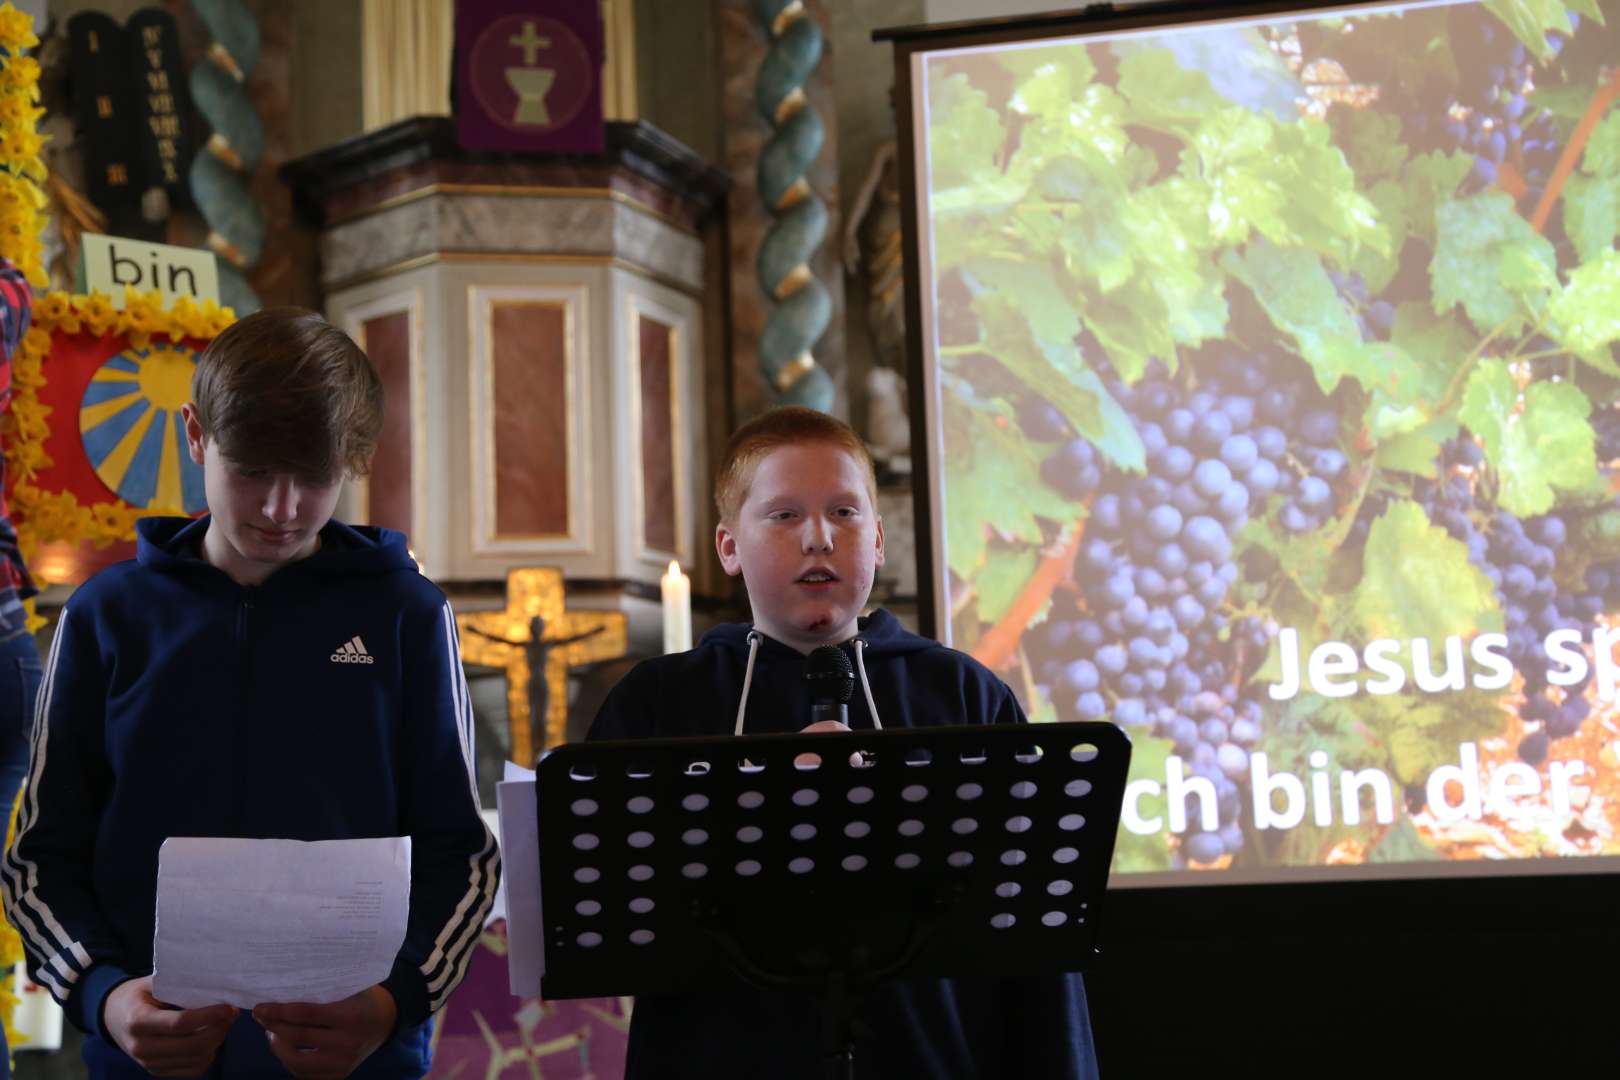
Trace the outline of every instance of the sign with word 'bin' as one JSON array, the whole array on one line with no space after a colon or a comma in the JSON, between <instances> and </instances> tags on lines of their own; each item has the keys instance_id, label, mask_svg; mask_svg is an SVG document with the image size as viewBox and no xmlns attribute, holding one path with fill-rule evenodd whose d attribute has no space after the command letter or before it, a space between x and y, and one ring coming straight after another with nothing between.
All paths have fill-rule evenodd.
<instances>
[{"instance_id":1,"label":"sign with word 'bin'","mask_svg":"<svg viewBox=\"0 0 1620 1080\"><path fill-rule=\"evenodd\" d=\"M213 253L200 249L146 242L120 237L87 234L82 237L81 274L84 290L105 293L115 308L123 307L126 286L132 286L139 292L159 291L167 304L183 296L196 300L219 299L217 267Z\"/></svg>"}]
</instances>

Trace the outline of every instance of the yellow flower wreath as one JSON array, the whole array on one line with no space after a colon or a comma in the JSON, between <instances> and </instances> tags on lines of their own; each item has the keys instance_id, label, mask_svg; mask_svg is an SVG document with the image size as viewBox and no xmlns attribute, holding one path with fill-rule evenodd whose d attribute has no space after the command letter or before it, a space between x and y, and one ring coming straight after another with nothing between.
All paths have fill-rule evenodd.
<instances>
[{"instance_id":1,"label":"yellow flower wreath","mask_svg":"<svg viewBox=\"0 0 1620 1080\"><path fill-rule=\"evenodd\" d=\"M7 3L0 7L0 45L7 55L0 62L0 254L20 269L31 284L42 288L48 283L39 236L46 222L44 194L38 186L46 178L39 152L41 141L37 133L40 65L33 58L22 56L20 51L38 44L31 17ZM8 972L24 956L19 935L0 917L0 976L0 1016L8 1047L19 1041L11 1020L18 1001ZM37 412L24 423L10 425L12 437L24 443L16 460L37 470L43 462L43 413ZM14 381L16 397L32 397L38 411L37 391L43 377L36 362L34 369ZM31 332L19 352L25 351L29 341L49 347L49 334L34 336ZM36 618L30 605L30 621Z\"/></svg>"}]
</instances>

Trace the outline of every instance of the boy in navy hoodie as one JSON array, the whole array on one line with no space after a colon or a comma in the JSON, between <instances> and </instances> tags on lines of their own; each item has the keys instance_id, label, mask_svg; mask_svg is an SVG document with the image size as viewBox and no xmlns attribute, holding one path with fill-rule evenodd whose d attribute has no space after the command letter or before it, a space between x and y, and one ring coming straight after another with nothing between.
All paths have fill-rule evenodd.
<instances>
[{"instance_id":1,"label":"boy in navy hoodie","mask_svg":"<svg viewBox=\"0 0 1620 1080\"><path fill-rule=\"evenodd\" d=\"M859 618L885 556L871 459L858 435L837 419L806 408L781 408L768 413L733 434L716 477L717 551L726 573L744 577L754 620L752 625L725 625L706 633L696 649L640 663L611 692L589 732L593 740L840 729L838 724L805 725L811 709L802 678L806 654L818 646L833 644L850 651L859 688L849 706L849 727L862 729L940 724L1023 723L1025 718L1009 687L972 658L905 631L888 611ZM855 1049L860 1072L874 1076L960 1080L1025 1077L1058 1080L1095 1076L1096 1066L1082 982L1073 975L1041 979L901 979L884 985L865 999L861 1017L872 1038ZM743 993L639 997L632 1015L627 1078L820 1078L820 1014L810 998L752 990ZM702 702L699 708L672 708L678 702Z\"/></svg>"},{"instance_id":2,"label":"boy in navy hoodie","mask_svg":"<svg viewBox=\"0 0 1620 1080\"><path fill-rule=\"evenodd\" d=\"M161 393L185 395L184 371L141 371L152 415L142 453L187 453L201 466L210 517L142 519L136 559L111 567L77 589L62 612L47 664L17 835L0 872L7 915L22 935L32 978L49 989L87 1036L83 1052L92 1076L419 1077L429 1068L430 1018L461 979L498 883L500 856L480 816L473 770L471 712L452 615L442 593L419 574L400 534L379 528L352 528L331 519L343 477L366 471L382 425L382 388L367 358L347 336L312 312L279 308L250 315L217 336L196 365L189 404L164 412ZM323 840L399 836L412 838L410 912L405 943L384 982L335 1004L267 1003L242 1016L228 1005L176 1010L153 998L151 976L158 851L171 835Z\"/></svg>"}]
</instances>

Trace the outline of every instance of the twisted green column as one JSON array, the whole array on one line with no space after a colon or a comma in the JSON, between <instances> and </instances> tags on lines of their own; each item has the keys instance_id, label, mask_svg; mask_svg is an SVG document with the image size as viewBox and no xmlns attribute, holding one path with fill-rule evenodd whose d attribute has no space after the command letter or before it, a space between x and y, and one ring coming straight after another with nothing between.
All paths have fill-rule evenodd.
<instances>
[{"instance_id":1,"label":"twisted green column","mask_svg":"<svg viewBox=\"0 0 1620 1080\"><path fill-rule=\"evenodd\" d=\"M264 152L264 129L244 85L258 61L260 50L259 27L246 0L192 0L192 7L213 39L204 56L192 69L189 86L195 105L214 130L205 147L194 157L189 180L194 201L210 229L206 244L218 255L221 302L242 316L258 309L261 302L244 275L260 262L265 232L264 217L250 190L250 180Z\"/></svg>"},{"instance_id":2,"label":"twisted green column","mask_svg":"<svg viewBox=\"0 0 1620 1080\"><path fill-rule=\"evenodd\" d=\"M815 278L809 263L826 238L828 211L812 191L806 175L822 149L825 133L820 115L809 105L804 87L822 57L823 39L819 26L805 9L803 0L755 0L755 13L772 40L756 81L756 106L774 131L761 153L757 173L757 190L775 220L762 241L756 260L759 283L773 303L762 334L759 350L761 373L783 404L797 404L829 412L834 400L833 381L812 355L812 348L826 330L832 315L828 290Z\"/></svg>"}]
</instances>

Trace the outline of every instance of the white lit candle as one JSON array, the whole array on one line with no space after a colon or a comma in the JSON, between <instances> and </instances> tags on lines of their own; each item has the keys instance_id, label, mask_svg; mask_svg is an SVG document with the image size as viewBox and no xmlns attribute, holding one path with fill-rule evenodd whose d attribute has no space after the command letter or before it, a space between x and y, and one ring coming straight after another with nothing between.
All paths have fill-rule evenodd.
<instances>
[{"instance_id":1,"label":"white lit candle","mask_svg":"<svg viewBox=\"0 0 1620 1080\"><path fill-rule=\"evenodd\" d=\"M665 653L683 652L692 648L692 627L690 597L690 581L682 572L677 562L672 560L666 573L661 579L661 587Z\"/></svg>"}]
</instances>

